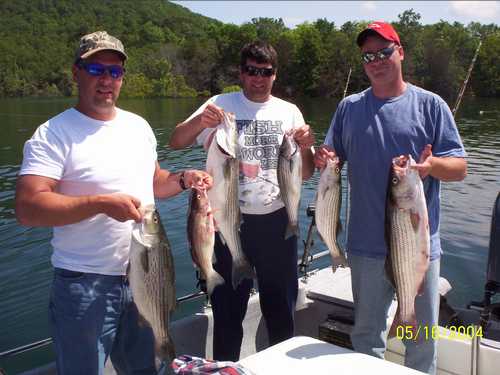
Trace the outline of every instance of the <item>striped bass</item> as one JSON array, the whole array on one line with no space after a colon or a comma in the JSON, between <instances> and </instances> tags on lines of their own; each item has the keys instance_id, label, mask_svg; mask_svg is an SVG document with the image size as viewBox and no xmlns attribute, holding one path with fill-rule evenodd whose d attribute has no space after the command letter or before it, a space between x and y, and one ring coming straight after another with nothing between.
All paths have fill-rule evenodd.
<instances>
[{"instance_id":1,"label":"striped bass","mask_svg":"<svg viewBox=\"0 0 500 375\"><path fill-rule=\"evenodd\" d=\"M212 264L212 260L214 251L215 233L215 225L212 211L206 190L191 189L187 228L191 252L191 256L194 262L201 271L204 279L206 280L207 292L210 296L216 286L224 283L222 276L215 271Z\"/></svg>"},{"instance_id":2,"label":"striped bass","mask_svg":"<svg viewBox=\"0 0 500 375\"><path fill-rule=\"evenodd\" d=\"M318 184L315 207L315 221L318 232L321 238L328 248L332 259L332 267L334 272L339 266L343 267L347 266L347 261L343 251L338 244L337 238L340 228L341 188L341 168L339 158L335 156L334 160L328 159L325 167L321 173L320 179Z\"/></svg>"},{"instance_id":3,"label":"striped bass","mask_svg":"<svg viewBox=\"0 0 500 375\"><path fill-rule=\"evenodd\" d=\"M162 360L175 358L175 352L174 345L169 333L169 319L176 306L175 279L174 264L170 245L158 213L154 205L148 205L139 209L143 212L143 222L134 224L132 235L128 276L134 301L141 317L152 329L155 339L155 351L158 358Z\"/></svg>"},{"instance_id":4,"label":"striped bass","mask_svg":"<svg viewBox=\"0 0 500 375\"><path fill-rule=\"evenodd\" d=\"M239 204L239 166L237 141L238 137L234 113L224 112L224 120L218 127L208 149L206 169L213 179L213 186L207 192L217 228L221 239L228 247L232 257L232 284L235 289L244 278L253 278L254 274L253 269L243 252L240 237L241 214Z\"/></svg>"},{"instance_id":5,"label":"striped bass","mask_svg":"<svg viewBox=\"0 0 500 375\"><path fill-rule=\"evenodd\" d=\"M393 327L402 324L409 326L416 327L415 298L422 289L426 272L429 266L430 252L430 239L427 206L422 181L417 170L410 167L416 164L413 158L409 155L398 157L393 159L391 182L388 191L389 197L387 201L387 229L389 249L388 262L391 266L387 268L392 274L398 301L398 310Z\"/></svg>"},{"instance_id":6,"label":"striped bass","mask_svg":"<svg viewBox=\"0 0 500 375\"><path fill-rule=\"evenodd\" d=\"M293 138L293 134L285 134L279 150L278 166L277 175L281 198L285 205L289 220L285 236L285 240L294 235L299 236L298 217L298 213L300 202L302 183L302 156L298 145Z\"/></svg>"}]
</instances>

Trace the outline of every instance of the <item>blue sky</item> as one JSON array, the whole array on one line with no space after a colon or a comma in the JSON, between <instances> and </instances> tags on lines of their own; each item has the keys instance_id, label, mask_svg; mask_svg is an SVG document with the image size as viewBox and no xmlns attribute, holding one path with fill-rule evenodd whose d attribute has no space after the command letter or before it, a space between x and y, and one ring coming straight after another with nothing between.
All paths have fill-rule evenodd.
<instances>
[{"instance_id":1,"label":"blue sky","mask_svg":"<svg viewBox=\"0 0 500 375\"><path fill-rule=\"evenodd\" d=\"M438 22L442 19L451 23L456 21L466 25L472 21L487 24L491 23L500 24L500 1L172 1L197 13L228 23L240 24L251 21L252 18L261 17L282 18L286 25L291 28L306 21L312 22L320 18L326 18L339 26L348 21L371 20L398 21L397 16L405 10L412 8L422 16L421 21L424 25Z\"/></svg>"}]
</instances>

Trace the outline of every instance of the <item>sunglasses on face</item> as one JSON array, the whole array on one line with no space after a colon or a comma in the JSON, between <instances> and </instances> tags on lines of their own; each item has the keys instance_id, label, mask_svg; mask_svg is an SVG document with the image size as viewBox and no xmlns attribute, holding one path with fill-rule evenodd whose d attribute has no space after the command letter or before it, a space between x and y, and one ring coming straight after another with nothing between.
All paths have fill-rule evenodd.
<instances>
[{"instance_id":1,"label":"sunglasses on face","mask_svg":"<svg viewBox=\"0 0 500 375\"><path fill-rule=\"evenodd\" d=\"M369 52L362 53L362 59L365 64L367 64L376 60L385 60L389 58L393 53L396 48L396 45L392 45L394 46L387 47L373 53Z\"/></svg>"},{"instance_id":2,"label":"sunglasses on face","mask_svg":"<svg viewBox=\"0 0 500 375\"><path fill-rule=\"evenodd\" d=\"M250 76L255 76L259 75L262 77L271 77L275 72L274 68L260 68L250 65L247 65L243 66L243 71Z\"/></svg>"},{"instance_id":3,"label":"sunglasses on face","mask_svg":"<svg viewBox=\"0 0 500 375\"><path fill-rule=\"evenodd\" d=\"M108 72L110 76L114 79L118 79L122 77L125 72L125 68L119 65L105 65L98 63L87 63L83 61L79 61L77 65L80 69L84 69L87 73L94 77L98 77L102 76L106 72Z\"/></svg>"}]
</instances>

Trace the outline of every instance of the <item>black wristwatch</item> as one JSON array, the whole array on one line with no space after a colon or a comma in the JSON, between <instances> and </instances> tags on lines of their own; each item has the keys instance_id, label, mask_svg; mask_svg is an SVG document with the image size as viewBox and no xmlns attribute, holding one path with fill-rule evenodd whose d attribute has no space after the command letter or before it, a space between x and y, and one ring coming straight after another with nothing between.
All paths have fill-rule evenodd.
<instances>
[{"instance_id":1,"label":"black wristwatch","mask_svg":"<svg viewBox=\"0 0 500 375\"><path fill-rule=\"evenodd\" d=\"M182 171L180 174L179 181L179 186L180 186L182 190L186 190L187 188L185 184L184 177L184 172L186 171Z\"/></svg>"}]
</instances>

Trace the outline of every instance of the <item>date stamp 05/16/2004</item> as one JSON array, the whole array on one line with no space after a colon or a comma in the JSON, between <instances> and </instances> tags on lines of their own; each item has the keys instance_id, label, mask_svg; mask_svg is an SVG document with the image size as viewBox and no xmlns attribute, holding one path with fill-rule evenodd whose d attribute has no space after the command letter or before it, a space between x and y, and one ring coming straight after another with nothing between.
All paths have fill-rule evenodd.
<instances>
[{"instance_id":1,"label":"date stamp 05/16/2004","mask_svg":"<svg viewBox=\"0 0 500 375\"><path fill-rule=\"evenodd\" d=\"M420 325L416 326L406 325L398 325L396 328L396 338L402 340L411 340L415 341L420 340L438 340L442 339L459 340L470 340L476 337L483 337L483 332L482 327L473 325L467 326L455 326L445 327Z\"/></svg>"}]
</instances>

